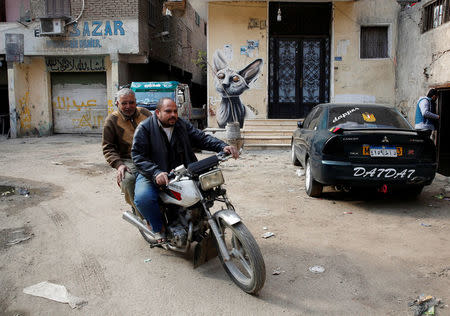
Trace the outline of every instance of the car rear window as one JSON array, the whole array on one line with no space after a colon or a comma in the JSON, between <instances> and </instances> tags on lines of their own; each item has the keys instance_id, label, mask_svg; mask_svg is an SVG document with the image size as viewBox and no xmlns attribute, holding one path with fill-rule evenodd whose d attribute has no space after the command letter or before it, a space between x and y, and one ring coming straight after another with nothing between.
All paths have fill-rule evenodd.
<instances>
[{"instance_id":1,"label":"car rear window","mask_svg":"<svg viewBox=\"0 0 450 316\"><path fill-rule=\"evenodd\" d=\"M339 127L347 129L372 128L386 128L407 129L411 129L411 127L407 121L393 108L369 106L363 105L359 106L355 104L350 106L336 106L329 108L328 119L328 128Z\"/></svg>"}]
</instances>

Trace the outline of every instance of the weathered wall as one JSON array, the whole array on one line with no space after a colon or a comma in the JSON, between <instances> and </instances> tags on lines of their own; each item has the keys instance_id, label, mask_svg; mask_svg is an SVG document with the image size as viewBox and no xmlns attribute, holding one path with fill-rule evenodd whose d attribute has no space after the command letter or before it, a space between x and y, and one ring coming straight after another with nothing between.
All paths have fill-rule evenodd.
<instances>
[{"instance_id":1,"label":"weathered wall","mask_svg":"<svg viewBox=\"0 0 450 316\"><path fill-rule=\"evenodd\" d=\"M52 134L52 118L50 96L50 75L46 72L45 59L42 57L29 57L24 64L14 63L15 99L16 111L18 119L17 132L19 136L36 135L40 136Z\"/></svg>"},{"instance_id":2,"label":"weathered wall","mask_svg":"<svg viewBox=\"0 0 450 316\"><path fill-rule=\"evenodd\" d=\"M400 7L395 0L363 0L352 2L334 2L334 19L333 23L334 31L334 97L333 102L370 102L394 104L395 100L395 67L396 59L395 55L397 42L397 13ZM388 45L389 58L375 59L360 59L360 26L376 26L378 25L389 26L388 33Z\"/></svg>"},{"instance_id":3,"label":"weathered wall","mask_svg":"<svg viewBox=\"0 0 450 316\"><path fill-rule=\"evenodd\" d=\"M413 124L416 104L419 97L426 94L431 87L442 85L450 85L450 23L448 22L434 29L421 33L421 21L423 6L431 1L423 1L410 8L404 8L399 14L399 39L398 52L397 83L396 104L404 114L408 114L408 118Z\"/></svg>"},{"instance_id":4,"label":"weathered wall","mask_svg":"<svg viewBox=\"0 0 450 316\"><path fill-rule=\"evenodd\" d=\"M205 22L201 17L198 26L195 22L195 11L187 0L185 10L172 10L172 17L168 17L168 30L169 34L162 36L163 28L163 18L157 22L155 26L149 25L148 22L147 8L148 4L144 1L142 4L144 14L140 13L139 17L140 25L140 35L143 45L143 51L147 51L150 57L192 73L192 81L199 84L204 84L204 74L200 68L195 65L194 61L197 57L199 51L206 52L206 35L204 32L204 26Z\"/></svg>"},{"instance_id":5,"label":"weathered wall","mask_svg":"<svg viewBox=\"0 0 450 316\"><path fill-rule=\"evenodd\" d=\"M264 63L259 78L249 87L251 88L240 95L241 102L247 106L247 112L250 117L267 118L267 68L266 61L268 60L267 53L267 30L264 26L267 19L267 2L210 2L208 10L208 63L213 66L213 56L216 51L220 50L228 62L228 67L238 72L260 57ZM217 127L216 117L216 113L223 97L216 90L214 82L215 75L210 67L208 67L208 127ZM253 27L249 26L250 21L258 21L263 27ZM248 41L253 41L258 43L258 47L250 50Z\"/></svg>"}]
</instances>

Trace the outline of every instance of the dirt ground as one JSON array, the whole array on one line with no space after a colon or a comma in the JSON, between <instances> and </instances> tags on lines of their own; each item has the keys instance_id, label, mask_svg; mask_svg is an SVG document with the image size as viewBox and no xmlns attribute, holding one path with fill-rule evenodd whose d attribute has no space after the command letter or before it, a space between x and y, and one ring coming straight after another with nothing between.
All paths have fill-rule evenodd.
<instances>
[{"instance_id":1,"label":"dirt ground","mask_svg":"<svg viewBox=\"0 0 450 316\"><path fill-rule=\"evenodd\" d=\"M229 195L244 222L258 241L266 263L267 281L259 296L248 295L235 286L216 259L194 270L190 257L158 249L150 249L134 227L122 220L121 213L128 209L114 180L116 171L106 165L101 152L100 137L58 135L53 137L0 140L0 315L190 315L194 314L247 315L413 315L407 304L421 294L432 295L444 301L436 311L436 315L450 315L450 201L436 196L450 196L450 179L438 175L432 185L427 187L418 199L386 194L369 193L363 196L327 189L321 199L308 198L304 190L304 177L296 175L298 168L289 163L289 151L245 151L239 160L230 160L222 165ZM72 309L66 304L24 294L23 288L46 280L65 286L71 294L86 299L88 304L78 309ZM318 265L326 270L322 273L312 273L309 268ZM264 240L261 235L269 230L276 235Z\"/></svg>"}]
</instances>

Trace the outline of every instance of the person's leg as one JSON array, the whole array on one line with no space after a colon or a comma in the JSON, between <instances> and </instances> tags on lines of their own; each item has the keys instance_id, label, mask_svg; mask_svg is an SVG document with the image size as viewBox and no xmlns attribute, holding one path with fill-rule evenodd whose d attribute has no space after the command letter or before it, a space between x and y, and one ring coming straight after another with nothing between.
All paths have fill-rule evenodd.
<instances>
[{"instance_id":1,"label":"person's leg","mask_svg":"<svg viewBox=\"0 0 450 316\"><path fill-rule=\"evenodd\" d=\"M138 210L151 226L154 232L161 232L162 228L162 218L161 213L159 208L158 199L159 190L156 185L155 185L145 177L138 173L137 175L135 189L135 195L134 202Z\"/></svg>"},{"instance_id":2,"label":"person's leg","mask_svg":"<svg viewBox=\"0 0 450 316\"><path fill-rule=\"evenodd\" d=\"M127 171L125 172L125 176L120 185L122 193L123 193L125 198L126 202L132 206L134 206L134 193L136 178L135 173L136 175L136 171L134 166L132 162L129 162L125 161L125 164L132 170L132 174Z\"/></svg>"}]
</instances>

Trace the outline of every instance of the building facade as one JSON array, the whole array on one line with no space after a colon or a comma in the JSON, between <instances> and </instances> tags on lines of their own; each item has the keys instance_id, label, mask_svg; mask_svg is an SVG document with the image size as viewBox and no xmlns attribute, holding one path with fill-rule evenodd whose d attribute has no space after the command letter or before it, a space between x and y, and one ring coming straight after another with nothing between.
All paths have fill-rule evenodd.
<instances>
[{"instance_id":1,"label":"building facade","mask_svg":"<svg viewBox=\"0 0 450 316\"><path fill-rule=\"evenodd\" d=\"M157 81L176 80L190 85L192 91L201 96L202 91L206 91L204 71L193 62L206 48L205 22L186 1L145 0L117 1L110 0L93 2L82 0L7 0L2 10L0 28L0 77L2 104L0 114L4 117L8 114L8 127L3 118L2 125L9 129L11 138L29 135L49 135L53 133L101 133L105 118L114 108L114 97L119 87L134 81Z\"/></svg>"},{"instance_id":2,"label":"building facade","mask_svg":"<svg viewBox=\"0 0 450 316\"><path fill-rule=\"evenodd\" d=\"M440 123L438 127L437 143L438 171L450 177L450 51L450 0L422 1L413 5L404 5L399 12L399 23L396 77L396 105L408 118L410 122L414 123L416 105L419 98L427 94L430 88L438 89L437 112L440 116Z\"/></svg>"},{"instance_id":3,"label":"building facade","mask_svg":"<svg viewBox=\"0 0 450 316\"><path fill-rule=\"evenodd\" d=\"M221 55L226 67L238 73L257 59L262 61L258 75L250 80L239 96L245 107L246 118L283 118L287 119L302 118L317 104L323 102L350 102L395 103L395 72L399 6L395 0L363 0L359 1L295 1L288 2L260 1L208 1L208 59L210 64L214 65ZM209 126L217 126L217 115L221 116L221 105L225 97L217 88L216 70L213 66L208 73L208 90Z\"/></svg>"}]
</instances>

